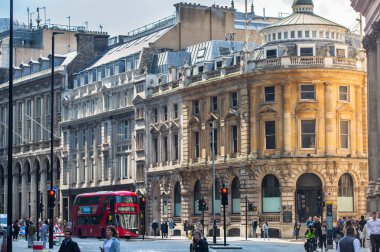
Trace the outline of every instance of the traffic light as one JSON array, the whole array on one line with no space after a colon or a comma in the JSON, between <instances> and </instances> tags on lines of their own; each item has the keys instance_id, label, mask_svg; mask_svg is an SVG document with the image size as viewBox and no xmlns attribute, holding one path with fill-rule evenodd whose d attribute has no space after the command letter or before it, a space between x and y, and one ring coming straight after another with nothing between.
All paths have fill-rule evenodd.
<instances>
[{"instance_id":1,"label":"traffic light","mask_svg":"<svg viewBox=\"0 0 380 252\"><path fill-rule=\"evenodd\" d=\"M228 189L225 187L224 186L221 190L222 204L223 206L228 205Z\"/></svg>"},{"instance_id":2,"label":"traffic light","mask_svg":"<svg viewBox=\"0 0 380 252\"><path fill-rule=\"evenodd\" d=\"M203 199L199 199L198 202L198 211L207 211L208 207L207 209L207 204L205 200Z\"/></svg>"},{"instance_id":3,"label":"traffic light","mask_svg":"<svg viewBox=\"0 0 380 252\"><path fill-rule=\"evenodd\" d=\"M144 196L143 194L140 200L140 211L145 211L146 202L146 198Z\"/></svg>"},{"instance_id":4,"label":"traffic light","mask_svg":"<svg viewBox=\"0 0 380 252\"><path fill-rule=\"evenodd\" d=\"M55 205L55 191L51 189L50 190L49 189L47 193L48 197L48 206L49 208L53 208Z\"/></svg>"},{"instance_id":5,"label":"traffic light","mask_svg":"<svg viewBox=\"0 0 380 252\"><path fill-rule=\"evenodd\" d=\"M198 211L202 211L202 199L199 199L198 202Z\"/></svg>"}]
</instances>

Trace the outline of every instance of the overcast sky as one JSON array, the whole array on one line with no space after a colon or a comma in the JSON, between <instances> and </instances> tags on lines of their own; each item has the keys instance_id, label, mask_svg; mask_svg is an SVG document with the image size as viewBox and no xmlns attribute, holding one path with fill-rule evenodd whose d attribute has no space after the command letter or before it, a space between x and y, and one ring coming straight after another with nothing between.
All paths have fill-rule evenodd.
<instances>
[{"instance_id":1,"label":"overcast sky","mask_svg":"<svg viewBox=\"0 0 380 252\"><path fill-rule=\"evenodd\" d=\"M89 30L99 30L99 25L103 25L103 30L108 32L111 35L125 34L129 31L174 14L175 10L173 4L180 2L191 2L209 6L214 3L218 5L230 6L232 0L200 0L196 1L186 0L80 0L14 0L14 15L15 19L26 23L28 6L32 12L35 12L37 7L46 7L46 14L51 23L68 25L68 16L71 16L71 25L80 26L84 26L87 21ZM315 9L315 13L345 26L351 29L355 26L355 21L358 15L350 6L350 0L314 0ZM291 7L293 0L253 0L255 8L256 14L262 15L265 7L267 16L278 16L280 12L285 13L291 13ZM9 0L0 0L0 17L9 17ZM239 11L244 11L244 0L235 0L235 5ZM44 19L44 13L42 9L40 18ZM250 6L252 0L248 0ZM36 15L32 17L35 19Z\"/></svg>"}]
</instances>

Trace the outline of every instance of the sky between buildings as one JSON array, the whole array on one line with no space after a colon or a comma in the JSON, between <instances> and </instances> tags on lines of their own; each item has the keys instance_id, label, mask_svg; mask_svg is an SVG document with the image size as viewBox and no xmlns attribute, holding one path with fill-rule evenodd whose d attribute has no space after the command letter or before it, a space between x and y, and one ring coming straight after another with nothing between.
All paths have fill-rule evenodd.
<instances>
[{"instance_id":1,"label":"sky between buildings","mask_svg":"<svg viewBox=\"0 0 380 252\"><path fill-rule=\"evenodd\" d=\"M86 21L89 30L100 30L99 25L103 26L103 31L108 32L111 36L127 34L127 32L174 14L175 10L173 4L180 2L191 2L209 6L213 4L227 6L231 6L231 0L123 0L22 0L14 0L14 18L18 20L26 23L27 17L27 6L31 12L35 12L37 7L46 7L46 15L52 24L57 24L68 25L69 19L66 17L70 16L71 25L78 26L86 26ZM350 0L314 0L315 10L314 12L319 15L343 25L350 29L354 29L357 23L356 19L360 16L350 7ZM253 0L256 15L263 15L263 7L267 16L271 16L278 17L281 12L285 16L292 12L291 7L293 0ZM9 0L0 0L0 17L9 17ZM235 0L235 7L240 11L244 12L244 0ZM42 20L42 25L44 22L44 12L42 9L40 13ZM249 10L252 0L248 0ZM32 18L35 20L37 16L35 13Z\"/></svg>"}]
</instances>

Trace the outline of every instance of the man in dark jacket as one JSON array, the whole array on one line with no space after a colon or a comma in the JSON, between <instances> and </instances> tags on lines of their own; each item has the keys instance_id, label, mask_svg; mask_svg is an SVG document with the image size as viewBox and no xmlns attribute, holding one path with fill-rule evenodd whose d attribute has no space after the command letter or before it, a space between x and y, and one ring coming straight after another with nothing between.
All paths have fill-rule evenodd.
<instances>
[{"instance_id":1,"label":"man in dark jacket","mask_svg":"<svg viewBox=\"0 0 380 252\"><path fill-rule=\"evenodd\" d=\"M154 220L152 224L152 229L154 230L154 234L155 238L157 233L156 232L158 228L158 224L156 220Z\"/></svg>"},{"instance_id":2,"label":"man in dark jacket","mask_svg":"<svg viewBox=\"0 0 380 252\"><path fill-rule=\"evenodd\" d=\"M208 243L206 239L202 237L202 235L201 231L197 230L196 229L193 233L193 241L190 245L190 252L209 252L208 245Z\"/></svg>"},{"instance_id":3,"label":"man in dark jacket","mask_svg":"<svg viewBox=\"0 0 380 252\"><path fill-rule=\"evenodd\" d=\"M58 252L80 252L80 250L77 243L71 239L71 235L72 235L71 231L66 231L64 235L65 237L65 238L62 243Z\"/></svg>"},{"instance_id":4,"label":"man in dark jacket","mask_svg":"<svg viewBox=\"0 0 380 252\"><path fill-rule=\"evenodd\" d=\"M322 244L322 231L321 222L320 222L318 217L316 217L315 216L313 225L315 229L319 247L321 248Z\"/></svg>"}]
</instances>

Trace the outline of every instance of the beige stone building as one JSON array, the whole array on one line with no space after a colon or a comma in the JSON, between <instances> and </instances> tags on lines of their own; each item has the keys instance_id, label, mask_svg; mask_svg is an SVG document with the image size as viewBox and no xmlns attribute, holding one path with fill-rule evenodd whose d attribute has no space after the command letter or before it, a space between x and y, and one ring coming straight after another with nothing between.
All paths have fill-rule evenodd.
<instances>
[{"instance_id":1,"label":"beige stone building","mask_svg":"<svg viewBox=\"0 0 380 252\"><path fill-rule=\"evenodd\" d=\"M367 192L367 206L368 212L380 210L380 195L379 191L380 181L380 163L379 152L380 140L378 132L380 126L379 105L380 65L380 1L378 0L371 1L355 0L351 0L351 3L354 9L364 15L367 23L365 27L365 31L366 35L363 42L365 48L367 53L368 61L368 112L370 116L368 119L368 134L369 156L369 184Z\"/></svg>"},{"instance_id":2,"label":"beige stone building","mask_svg":"<svg viewBox=\"0 0 380 252\"><path fill-rule=\"evenodd\" d=\"M182 100L182 166L168 170L148 170L148 180L147 184L150 221L172 217L177 224L175 234L183 234L183 221L197 223L201 217L196 202L203 196L210 208L205 213L205 233L212 235L212 146L214 142L216 178L215 212L218 225L218 233L222 233L222 222L220 202L220 189L223 183L229 188L229 204L227 208L227 234L231 236L245 236L246 202L248 206L248 227L256 217L268 222L273 236L291 237L295 218L305 221L307 217L321 214L317 204L317 197L333 202L334 219L345 216L356 217L366 213L365 192L368 179L367 162L367 120L365 56L352 43L353 38L345 27L327 20L313 13L313 1L300 1L293 2L293 14L262 30L263 46L253 51L221 57L218 72L209 69L209 65L218 65L218 59L195 64L187 68L179 69ZM248 235L252 235L252 228L248 229ZM210 135L214 131L214 141Z\"/></svg>"}]
</instances>

